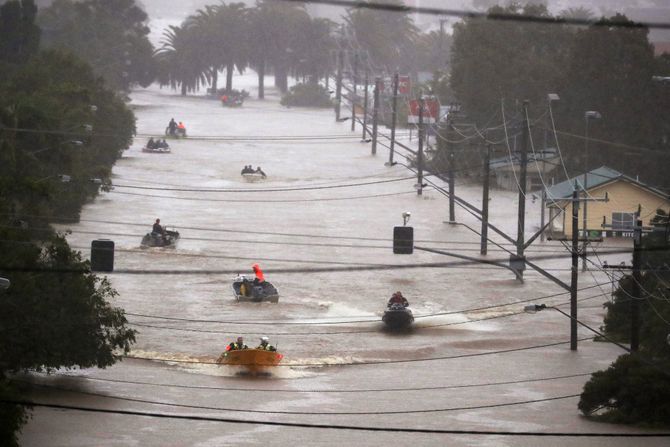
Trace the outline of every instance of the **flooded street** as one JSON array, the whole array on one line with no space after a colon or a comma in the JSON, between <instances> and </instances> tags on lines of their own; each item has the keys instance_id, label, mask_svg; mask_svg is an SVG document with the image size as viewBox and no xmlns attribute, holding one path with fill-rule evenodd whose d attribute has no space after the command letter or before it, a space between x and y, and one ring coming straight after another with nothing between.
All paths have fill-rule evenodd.
<instances>
[{"instance_id":1,"label":"flooded street","mask_svg":"<svg viewBox=\"0 0 670 447\"><path fill-rule=\"evenodd\" d=\"M131 93L137 120L138 136L113 169L114 188L83 208L80 223L57 227L72 231L67 240L89 257L91 240L102 238L115 241L115 272L107 275L118 294L112 304L124 308L132 328L140 332L129 358L106 370L89 369L30 375L32 401L131 412L110 414L36 407L20 438L23 446L197 446L288 445L300 439L304 445L539 446L662 446L664 438L578 437L570 435L593 433L651 433L636 428L589 422L577 410L578 397L591 372L606 368L623 351L615 345L594 342L590 330L579 326L579 351L569 350L570 319L553 309L529 315L522 310L527 303L554 305L569 313L569 293L533 270L526 271L521 284L509 270L421 251L405 256L392 254L392 227L402 224L402 212L409 211L417 245L469 256L479 256L479 237L468 226L479 231L480 223L462 208L456 208L457 225L448 224L448 199L431 187L418 197L411 172L400 164L387 168L388 150L380 145L376 157L362 140L359 126L351 133L349 122L336 123L332 109L282 108L273 89L264 101L256 99L254 73L235 77L236 87L252 91L242 108L224 108L217 100L181 96L154 86ZM226 345L240 335L253 347L266 335L285 357L270 377L240 376L234 368L214 364ZM579 273L579 320L598 330L612 289L609 276L595 270ZM238 273L250 275L255 262L280 292L279 303L236 302L230 285ZM528 257L565 282L570 281L570 252L559 242L538 242L529 247ZM412 331L387 333L380 319L387 300L396 289L404 292L416 317ZM511 191L491 191L491 222L516 238L517 196ZM170 118L186 123L189 138L169 141L171 154L142 153L147 138L162 136ZM182 235L175 249L139 247L156 218ZM481 185L457 183L456 194L480 208ZM527 200L527 239L539 228L540 201ZM262 167L268 178L260 182L246 183L239 172L247 164ZM490 244L487 259L507 262L509 253ZM606 241L595 249L630 248L629 242ZM612 264L630 260L628 253L600 256ZM512 435L508 432L557 434L547 437ZM513 251L513 246L490 232L494 241ZM416 429L417 433L384 431L377 429ZM287 423L295 426L266 425L262 422Z\"/></svg>"}]
</instances>

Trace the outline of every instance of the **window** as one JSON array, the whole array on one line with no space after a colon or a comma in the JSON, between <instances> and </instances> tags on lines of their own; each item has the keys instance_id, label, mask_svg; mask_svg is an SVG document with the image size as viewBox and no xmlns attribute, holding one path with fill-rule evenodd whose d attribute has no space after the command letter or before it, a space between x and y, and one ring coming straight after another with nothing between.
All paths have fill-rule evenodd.
<instances>
[{"instance_id":1,"label":"window","mask_svg":"<svg viewBox=\"0 0 670 447\"><path fill-rule=\"evenodd\" d=\"M617 212L612 212L612 231L632 231L634 226L635 220L635 213Z\"/></svg>"}]
</instances>

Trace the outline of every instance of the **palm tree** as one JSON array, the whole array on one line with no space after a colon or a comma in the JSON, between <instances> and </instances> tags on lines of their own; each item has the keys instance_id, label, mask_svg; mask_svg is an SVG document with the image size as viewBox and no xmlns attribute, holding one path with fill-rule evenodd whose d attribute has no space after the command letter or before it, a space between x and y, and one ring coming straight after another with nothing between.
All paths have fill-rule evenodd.
<instances>
[{"instance_id":1,"label":"palm tree","mask_svg":"<svg viewBox=\"0 0 670 447\"><path fill-rule=\"evenodd\" d=\"M418 31L411 17L408 13L377 11L366 9L350 9L343 18L347 27L346 31L353 41L353 45L367 51L373 63L384 67L389 71L393 71L398 67L410 70L411 66L405 62L404 56L411 54ZM389 5L403 6L402 0L385 0Z\"/></svg>"},{"instance_id":2,"label":"palm tree","mask_svg":"<svg viewBox=\"0 0 670 447\"><path fill-rule=\"evenodd\" d=\"M293 68L293 73L296 77L307 76L310 83L317 83L320 78L327 75L330 71L331 67L331 60L330 56L331 50L335 48L335 41L332 33L335 26L335 23L328 19L322 18L314 18L303 24L299 34L303 37L296 42L295 54L297 59Z\"/></svg>"},{"instance_id":3,"label":"palm tree","mask_svg":"<svg viewBox=\"0 0 670 447\"><path fill-rule=\"evenodd\" d=\"M219 31L217 35L216 44L221 54L223 64L226 68L226 90L231 92L232 86L233 74L236 67L241 74L247 66L249 62L247 36L249 28L249 22L248 20L249 12L244 3L231 3L227 5L224 3L215 7L215 14L213 21Z\"/></svg>"},{"instance_id":4,"label":"palm tree","mask_svg":"<svg viewBox=\"0 0 670 447\"><path fill-rule=\"evenodd\" d=\"M159 66L159 81L161 86L168 85L174 89L181 88L181 95L185 95L190 91L197 91L201 85L206 83L210 67L204 58L199 46L201 42L198 38L196 24L192 19L188 19L180 26L171 25L164 33L161 48L157 51L156 56Z\"/></svg>"},{"instance_id":5,"label":"palm tree","mask_svg":"<svg viewBox=\"0 0 670 447\"><path fill-rule=\"evenodd\" d=\"M284 93L287 89L287 78L289 70L296 64L300 57L296 50L302 37L298 31L309 21L309 17L303 5L289 4L281 4L267 0L259 0L250 15L249 52L251 64L255 67L259 77L259 98L264 98L264 76L267 69L271 67L275 74L275 84Z\"/></svg>"}]
</instances>

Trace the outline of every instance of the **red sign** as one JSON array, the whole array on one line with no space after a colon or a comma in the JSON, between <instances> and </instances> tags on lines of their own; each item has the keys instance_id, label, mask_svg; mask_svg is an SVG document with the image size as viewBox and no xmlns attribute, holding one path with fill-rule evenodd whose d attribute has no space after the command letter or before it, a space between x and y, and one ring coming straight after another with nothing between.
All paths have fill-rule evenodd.
<instances>
[{"instance_id":1,"label":"red sign","mask_svg":"<svg viewBox=\"0 0 670 447\"><path fill-rule=\"evenodd\" d=\"M434 98L423 98L424 105L422 115L423 123L434 123L437 121L439 114L439 102ZM408 123L419 123L420 100L410 100L409 104L410 106L410 110L408 116Z\"/></svg>"},{"instance_id":2,"label":"red sign","mask_svg":"<svg viewBox=\"0 0 670 447\"><path fill-rule=\"evenodd\" d=\"M409 76L398 76L398 93L401 95L409 95L411 91L411 82ZM383 81L380 86L380 92L388 92L388 94L393 94L393 77L388 77L383 79Z\"/></svg>"}]
</instances>

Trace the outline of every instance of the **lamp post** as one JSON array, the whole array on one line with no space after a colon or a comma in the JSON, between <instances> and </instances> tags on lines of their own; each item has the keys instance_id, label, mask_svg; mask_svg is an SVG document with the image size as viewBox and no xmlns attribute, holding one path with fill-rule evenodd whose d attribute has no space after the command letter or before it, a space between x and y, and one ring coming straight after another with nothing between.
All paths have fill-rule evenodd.
<instances>
[{"instance_id":1,"label":"lamp post","mask_svg":"<svg viewBox=\"0 0 670 447\"><path fill-rule=\"evenodd\" d=\"M584 163L584 168L582 187L585 200L587 197L587 178L588 166L589 144L589 122L592 120L601 119L602 117L600 113L596 111L587 111L584 113L585 125L585 132ZM583 232L584 240L582 254L582 271L587 270L587 253L586 253L588 241L587 216L587 201L583 201Z\"/></svg>"}]
</instances>

